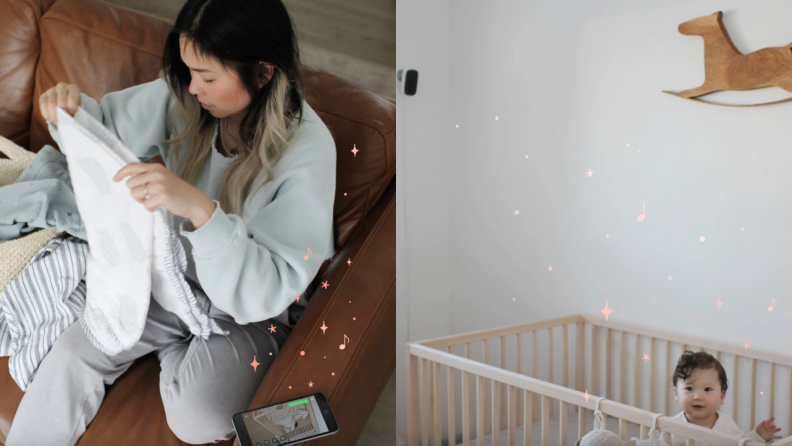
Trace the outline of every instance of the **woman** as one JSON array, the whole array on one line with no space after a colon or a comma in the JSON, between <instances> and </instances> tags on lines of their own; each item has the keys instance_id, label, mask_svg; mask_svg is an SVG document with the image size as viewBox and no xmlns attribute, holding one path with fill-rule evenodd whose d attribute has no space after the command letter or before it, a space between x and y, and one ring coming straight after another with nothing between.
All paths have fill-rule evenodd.
<instances>
[{"instance_id":1,"label":"woman","mask_svg":"<svg viewBox=\"0 0 792 446\"><path fill-rule=\"evenodd\" d=\"M104 396L104 384L112 384L137 358L155 350L161 364L160 389L169 426L177 437L190 444L207 443L233 438L232 415L245 410L294 324L287 307L306 304L307 288L324 260L333 254L332 212L335 189L335 145L327 128L304 100L298 49L292 23L280 0L187 0L166 41L161 79L106 95L99 104L72 85L60 84L41 95L42 113L59 144L55 107L62 107L73 116L79 105L110 129L143 161L161 156L164 163L131 163L121 169L113 180L126 180L131 196L151 212L159 205L172 213L189 262L186 276L206 293L200 303L229 336L213 335L206 341L190 334L187 324L151 300L144 332L135 347L116 356L105 355L90 343L79 324L72 324L61 334L42 361L21 402L8 435L6 446L75 444L98 411Z\"/></svg>"}]
</instances>

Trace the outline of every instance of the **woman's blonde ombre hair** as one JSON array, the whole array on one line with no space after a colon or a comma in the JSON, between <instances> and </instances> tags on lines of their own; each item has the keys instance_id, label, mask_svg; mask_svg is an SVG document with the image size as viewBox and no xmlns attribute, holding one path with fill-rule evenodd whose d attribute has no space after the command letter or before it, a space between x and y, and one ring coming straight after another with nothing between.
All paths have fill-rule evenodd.
<instances>
[{"instance_id":1,"label":"woman's blonde ombre hair","mask_svg":"<svg viewBox=\"0 0 792 446\"><path fill-rule=\"evenodd\" d=\"M167 140L169 168L188 183L195 185L207 156L211 155L211 147L215 123L219 120L202 108L196 97L189 92L191 73L181 58L179 39L182 35L195 49L197 55L218 61L226 69L235 73L251 97L251 102L237 132L243 141L253 141L252 145L240 149L239 156L227 169L218 194L218 201L224 212L241 216L245 199L254 194L265 184L273 179L273 168L289 146L289 142L302 124L304 89L300 68L299 52L292 22L281 0L188 0L180 12L167 38L163 55L163 69L159 76L168 84L171 94L177 101L168 114L167 125L173 137ZM261 61L274 65L275 69L270 81L259 90L257 82ZM263 168L267 178L254 191L248 191ZM287 139L287 130L293 119L299 115L298 122L292 134ZM183 129L177 133L176 124L183 119L187 121ZM182 160L182 144L188 142L187 156Z\"/></svg>"}]
</instances>

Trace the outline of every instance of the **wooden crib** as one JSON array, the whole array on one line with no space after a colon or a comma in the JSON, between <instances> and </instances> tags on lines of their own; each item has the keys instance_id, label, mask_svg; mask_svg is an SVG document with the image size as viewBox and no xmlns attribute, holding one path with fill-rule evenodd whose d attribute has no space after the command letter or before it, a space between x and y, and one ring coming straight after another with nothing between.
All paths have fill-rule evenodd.
<instances>
[{"instance_id":1,"label":"wooden crib","mask_svg":"<svg viewBox=\"0 0 792 446\"><path fill-rule=\"evenodd\" d=\"M667 417L675 415L681 410L674 400L671 378L682 351L705 350L717 358L727 372L729 386L721 412L729 414L746 434L765 418L776 417L775 422L784 438L773 442L773 446L792 446L789 429L792 424L792 357L735 345L590 315L575 315L554 319L451 336L407 344L407 393L408 446L475 445L514 446L516 437L521 445L549 446L551 437L555 437L553 444L571 445L591 429L596 399L602 397L600 408L604 414L617 420L619 437L628 440L628 427L642 439L647 439L654 413L661 413L657 428L663 432L662 440L671 445L671 434L687 439L687 446L693 446L694 441L713 446L738 446L740 438ZM531 374L523 368L523 346L532 343ZM490 341L498 339L499 366L490 364ZM758 376L763 389L769 386L769 392L756 390ZM787 377L776 385L776 371ZM562 362L561 372L553 373L556 362ZM540 379L539 368L546 369L545 379ZM654 359L661 347L665 358ZM757 363L768 373L757 374ZM750 363L750 373L740 373ZM473 358L474 348L479 351L478 359ZM465 355L455 354L455 347ZM551 432L551 418L556 426ZM461 411L461 424L456 428ZM618 398L613 394L618 387Z\"/></svg>"}]
</instances>

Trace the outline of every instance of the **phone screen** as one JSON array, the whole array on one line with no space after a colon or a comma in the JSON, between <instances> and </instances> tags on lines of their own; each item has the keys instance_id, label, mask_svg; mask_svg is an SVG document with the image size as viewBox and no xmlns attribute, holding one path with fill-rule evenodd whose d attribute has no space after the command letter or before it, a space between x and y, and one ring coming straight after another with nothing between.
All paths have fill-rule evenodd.
<instances>
[{"instance_id":1,"label":"phone screen","mask_svg":"<svg viewBox=\"0 0 792 446\"><path fill-rule=\"evenodd\" d=\"M328 435L337 431L337 426L323 394L319 393L301 398L234 415L235 426L240 434L240 441L241 445L260 446L283 445L299 442L312 437ZM244 434L236 425L240 420L244 426Z\"/></svg>"}]
</instances>

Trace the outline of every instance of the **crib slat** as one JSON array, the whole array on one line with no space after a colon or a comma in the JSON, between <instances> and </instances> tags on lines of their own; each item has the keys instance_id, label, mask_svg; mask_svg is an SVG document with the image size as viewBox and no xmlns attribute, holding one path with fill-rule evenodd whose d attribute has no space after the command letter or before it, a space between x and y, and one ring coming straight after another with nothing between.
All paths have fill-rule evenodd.
<instances>
[{"instance_id":1,"label":"crib slat","mask_svg":"<svg viewBox=\"0 0 792 446\"><path fill-rule=\"evenodd\" d=\"M703 346L702 348L701 346L699 349L699 352L703 352L704 350Z\"/></svg>"},{"instance_id":2,"label":"crib slat","mask_svg":"<svg viewBox=\"0 0 792 446\"><path fill-rule=\"evenodd\" d=\"M694 440L690 439L686 439L686 446L695 446L695 444Z\"/></svg>"},{"instance_id":3,"label":"crib slat","mask_svg":"<svg viewBox=\"0 0 792 446\"><path fill-rule=\"evenodd\" d=\"M733 377L732 381L734 388L732 392L733 398L733 408L732 417L736 423L738 423L737 419L738 415L738 385L739 357L738 355L734 355Z\"/></svg>"},{"instance_id":4,"label":"crib slat","mask_svg":"<svg viewBox=\"0 0 792 446\"><path fill-rule=\"evenodd\" d=\"M491 413L490 400L490 380L484 377L485 382L483 390L484 392L484 413L489 414ZM483 354L483 363L488 364L490 359L489 352L489 339L485 339L487 340L483 340L484 349ZM489 416L484 416L484 435L489 435L491 432L491 425L490 427L491 420Z\"/></svg>"},{"instance_id":5,"label":"crib slat","mask_svg":"<svg viewBox=\"0 0 792 446\"><path fill-rule=\"evenodd\" d=\"M560 401L560 411L559 413L560 423L559 427L560 431L560 445L565 446L567 445L567 427L568 415L567 417L568 409L568 403L565 401Z\"/></svg>"},{"instance_id":6,"label":"crib slat","mask_svg":"<svg viewBox=\"0 0 792 446\"><path fill-rule=\"evenodd\" d=\"M524 428L524 435L523 446L531 446L532 426L532 422L533 416L532 412L533 402L533 392L525 390L523 393L523 398L524 414L523 418Z\"/></svg>"},{"instance_id":7,"label":"crib slat","mask_svg":"<svg viewBox=\"0 0 792 446\"><path fill-rule=\"evenodd\" d=\"M584 382L584 376L583 376L585 364L584 363L584 324L579 322L576 325L576 333L575 352L576 358L575 381L575 389L579 391L583 390ZM576 412L580 410L579 406L575 405L575 410Z\"/></svg>"},{"instance_id":8,"label":"crib slat","mask_svg":"<svg viewBox=\"0 0 792 446\"><path fill-rule=\"evenodd\" d=\"M441 364L435 362L433 365L434 372L433 373L434 382L433 387L434 391L432 404L433 410L432 418L433 436L432 444L440 446L442 437L441 428L441 381L440 377L441 369Z\"/></svg>"},{"instance_id":9,"label":"crib slat","mask_svg":"<svg viewBox=\"0 0 792 446\"><path fill-rule=\"evenodd\" d=\"M671 445L672 441L671 435L670 432L663 431L663 440L667 445Z\"/></svg>"},{"instance_id":10,"label":"crib slat","mask_svg":"<svg viewBox=\"0 0 792 446\"><path fill-rule=\"evenodd\" d=\"M462 377L463 381L462 390L462 428L463 446L470 446L470 442L472 429L471 416L471 397L470 392L471 382L470 373L462 370ZM453 436L448 438L454 438Z\"/></svg>"},{"instance_id":11,"label":"crib slat","mask_svg":"<svg viewBox=\"0 0 792 446\"><path fill-rule=\"evenodd\" d=\"M553 375L553 326L548 329L548 375L547 382L552 383L554 382ZM549 409L550 417L553 418L553 400L551 400Z\"/></svg>"},{"instance_id":12,"label":"crib slat","mask_svg":"<svg viewBox=\"0 0 792 446\"><path fill-rule=\"evenodd\" d=\"M645 440L649 438L648 431L649 433L649 427L647 426L641 425L640 432L640 438L641 440Z\"/></svg>"},{"instance_id":13,"label":"crib slat","mask_svg":"<svg viewBox=\"0 0 792 446\"><path fill-rule=\"evenodd\" d=\"M682 344L682 351L683 353L688 350L688 345L686 344Z\"/></svg>"},{"instance_id":14,"label":"crib slat","mask_svg":"<svg viewBox=\"0 0 792 446\"><path fill-rule=\"evenodd\" d=\"M751 380L752 384L751 398L750 424L749 430L752 431L755 426L755 418L756 396L756 378L757 362L756 358L752 358L752 367Z\"/></svg>"},{"instance_id":15,"label":"crib slat","mask_svg":"<svg viewBox=\"0 0 792 446\"><path fill-rule=\"evenodd\" d=\"M532 339L533 337L533 373L532 377L539 379L538 378L538 346L537 331L534 329ZM537 406L538 402L536 399L532 399L533 403L532 411L533 415L533 421L538 421L538 413Z\"/></svg>"},{"instance_id":16,"label":"crib slat","mask_svg":"<svg viewBox=\"0 0 792 446\"><path fill-rule=\"evenodd\" d=\"M627 373L626 371L627 363L627 356L626 341L627 335L625 331L621 329L621 347L620 360L620 393L619 400L622 404L626 404L626 397L627 381L626 377Z\"/></svg>"},{"instance_id":17,"label":"crib slat","mask_svg":"<svg viewBox=\"0 0 792 446\"><path fill-rule=\"evenodd\" d=\"M485 411L485 379L481 376L476 375L476 404L477 408L476 417L476 423L477 427L476 431L477 444L483 444L485 433L485 421L488 417Z\"/></svg>"},{"instance_id":18,"label":"crib slat","mask_svg":"<svg viewBox=\"0 0 792 446\"><path fill-rule=\"evenodd\" d=\"M419 364L420 358L414 356L409 353L409 344L406 351L407 359L407 377L406 375L408 398L407 407L408 429L408 446L419 446L419 426L420 422L419 413Z\"/></svg>"},{"instance_id":19,"label":"crib slat","mask_svg":"<svg viewBox=\"0 0 792 446\"><path fill-rule=\"evenodd\" d=\"M517 333L517 373L522 375L522 333ZM517 426L522 425L522 405L517 403L517 411L516 415L517 419ZM518 397L522 394L522 389L517 389Z\"/></svg>"},{"instance_id":20,"label":"crib slat","mask_svg":"<svg viewBox=\"0 0 792 446\"><path fill-rule=\"evenodd\" d=\"M598 366L598 326L592 324L592 390L591 394L596 395L602 395L599 391Z\"/></svg>"},{"instance_id":21,"label":"crib slat","mask_svg":"<svg viewBox=\"0 0 792 446\"><path fill-rule=\"evenodd\" d=\"M473 424L470 417L472 417L474 400L472 396L472 391L473 379L471 375L467 372L467 380L466 384L468 392L467 403L468 410L467 427L468 438L472 440L473 434ZM465 351L467 359L471 359L472 355L472 346L470 342L466 343L466 347ZM467 443L463 446L469 446Z\"/></svg>"},{"instance_id":22,"label":"crib slat","mask_svg":"<svg viewBox=\"0 0 792 446\"><path fill-rule=\"evenodd\" d=\"M633 406L640 409L640 376L641 364L640 335L637 333L635 333L635 362L634 397L634 402ZM654 387L650 387L651 390Z\"/></svg>"},{"instance_id":23,"label":"crib slat","mask_svg":"<svg viewBox=\"0 0 792 446\"><path fill-rule=\"evenodd\" d=\"M516 387L509 385L507 394L508 402L508 446L515 446L515 439L516 415Z\"/></svg>"},{"instance_id":24,"label":"crib slat","mask_svg":"<svg viewBox=\"0 0 792 446\"><path fill-rule=\"evenodd\" d=\"M655 367L651 361L655 356L656 346L655 348L656 340L652 336L650 344L650 359L649 363L650 373L650 399L649 410L655 413L657 412L656 408L655 393L654 389L656 389L655 384Z\"/></svg>"},{"instance_id":25,"label":"crib slat","mask_svg":"<svg viewBox=\"0 0 792 446\"><path fill-rule=\"evenodd\" d=\"M619 418L619 436L622 441L626 441L627 439L627 423L625 419Z\"/></svg>"},{"instance_id":26,"label":"crib slat","mask_svg":"<svg viewBox=\"0 0 792 446\"><path fill-rule=\"evenodd\" d=\"M490 380L492 383L491 389L492 399L492 446L500 446L499 438L500 430L497 428L500 426L501 416L500 405L502 383L494 380Z\"/></svg>"},{"instance_id":27,"label":"crib slat","mask_svg":"<svg viewBox=\"0 0 792 446\"><path fill-rule=\"evenodd\" d=\"M433 362L432 365L432 431L432 444L440 445L441 439L444 435L441 433L440 404L440 362Z\"/></svg>"},{"instance_id":28,"label":"crib slat","mask_svg":"<svg viewBox=\"0 0 792 446\"><path fill-rule=\"evenodd\" d=\"M611 359L612 361L611 352L611 329L606 327L606 370L605 374L606 382L606 399L612 399L611 392Z\"/></svg>"},{"instance_id":29,"label":"crib slat","mask_svg":"<svg viewBox=\"0 0 792 446\"><path fill-rule=\"evenodd\" d=\"M774 415L774 411L775 379L776 364L771 362L770 379L770 383L769 412L769 416L771 419Z\"/></svg>"},{"instance_id":30,"label":"crib slat","mask_svg":"<svg viewBox=\"0 0 792 446\"><path fill-rule=\"evenodd\" d=\"M587 410L584 407L578 406L578 438L582 438L586 433L586 414Z\"/></svg>"},{"instance_id":31,"label":"crib slat","mask_svg":"<svg viewBox=\"0 0 792 446\"><path fill-rule=\"evenodd\" d=\"M664 386L665 400L665 415L670 417L670 396L673 391L669 386L669 382L673 386L675 383L672 382L673 370L670 360L671 341L666 340L666 356L665 360L666 370L666 386Z\"/></svg>"},{"instance_id":32,"label":"crib slat","mask_svg":"<svg viewBox=\"0 0 792 446\"><path fill-rule=\"evenodd\" d=\"M719 361L717 362L721 362L721 353L722 352L718 351L716 353L716 359Z\"/></svg>"},{"instance_id":33,"label":"crib slat","mask_svg":"<svg viewBox=\"0 0 792 446\"><path fill-rule=\"evenodd\" d=\"M500 348L501 356L500 367L502 370L506 370L506 351L505 336L500 336ZM507 403L506 390L507 390L505 385L501 385L500 396L501 403L500 408L500 412L504 415L507 411ZM507 426L507 422L506 417L501 417L500 430L504 430Z\"/></svg>"},{"instance_id":34,"label":"crib slat","mask_svg":"<svg viewBox=\"0 0 792 446\"><path fill-rule=\"evenodd\" d=\"M423 444L429 445L429 378L429 373L428 360L422 358L422 430L421 428L422 434Z\"/></svg>"},{"instance_id":35,"label":"crib slat","mask_svg":"<svg viewBox=\"0 0 792 446\"><path fill-rule=\"evenodd\" d=\"M542 446L549 446L549 428L550 408L552 401L549 396L542 395L542 430L541 434L542 440Z\"/></svg>"},{"instance_id":36,"label":"crib slat","mask_svg":"<svg viewBox=\"0 0 792 446\"><path fill-rule=\"evenodd\" d=\"M563 386L569 388L568 379L568 326L564 324L563 329L563 346L564 344L563 353Z\"/></svg>"},{"instance_id":37,"label":"crib slat","mask_svg":"<svg viewBox=\"0 0 792 446\"><path fill-rule=\"evenodd\" d=\"M455 438L455 385L454 381L455 375L455 369L447 365L447 375L448 397L447 401L448 403L447 409L448 419L448 438L451 439ZM448 352L453 354L453 350L452 346L447 347Z\"/></svg>"}]
</instances>

